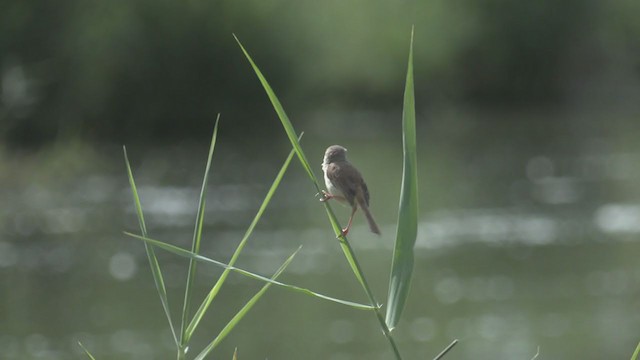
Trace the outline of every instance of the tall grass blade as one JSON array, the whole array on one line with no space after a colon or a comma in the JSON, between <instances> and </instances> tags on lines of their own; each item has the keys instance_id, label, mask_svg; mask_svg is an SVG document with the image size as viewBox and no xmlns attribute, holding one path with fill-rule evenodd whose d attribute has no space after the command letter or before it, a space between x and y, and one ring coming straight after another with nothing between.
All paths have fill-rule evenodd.
<instances>
[{"instance_id":1,"label":"tall grass blade","mask_svg":"<svg viewBox=\"0 0 640 360\"><path fill-rule=\"evenodd\" d=\"M292 150L289 154L266 195L258 211L232 256L229 262L229 266L233 266L237 260L246 243L266 209L282 180L295 154L295 150ZM218 293L225 281L231 269L226 268L206 297L198 309L192 320L187 328L186 335L186 342L188 342L211 303Z\"/></svg>"},{"instance_id":2,"label":"tall grass blade","mask_svg":"<svg viewBox=\"0 0 640 360\"><path fill-rule=\"evenodd\" d=\"M168 321L175 344L178 346L178 340L170 311L167 293L162 274L161 269L153 248L145 243L145 248L155 285L164 311ZM124 156L129 182L131 188L137 216L142 235L146 237L148 235L145 222L141 203L130 164L125 146L123 148Z\"/></svg>"},{"instance_id":3,"label":"tall grass blade","mask_svg":"<svg viewBox=\"0 0 640 360\"><path fill-rule=\"evenodd\" d=\"M82 348L86 355L92 360L96 360L92 355L84 346L80 341L78 341L78 345Z\"/></svg>"},{"instance_id":4,"label":"tall grass blade","mask_svg":"<svg viewBox=\"0 0 640 360\"><path fill-rule=\"evenodd\" d=\"M339 299L311 291L311 290L304 288L279 282L257 274L217 261L181 248L173 245L146 237L126 232L124 234L143 241L162 249L175 254L181 256L196 260L213 264L219 267L233 271L244 276L276 285L287 289L316 297L349 306L357 309L368 310L374 309L374 307L372 306Z\"/></svg>"},{"instance_id":5,"label":"tall grass blade","mask_svg":"<svg viewBox=\"0 0 640 360\"><path fill-rule=\"evenodd\" d=\"M389 328L393 329L399 321L409 292L414 261L414 247L417 235L417 228L418 206L416 136L415 101L414 96L413 69L413 29L412 29L403 105L403 172L396 239L393 256L388 296L388 306L385 320Z\"/></svg>"},{"instance_id":6,"label":"tall grass blade","mask_svg":"<svg viewBox=\"0 0 640 360\"><path fill-rule=\"evenodd\" d=\"M212 342L207 345L199 355L195 357L195 360L202 360L228 335L239 322L249 311L266 292L271 287L272 283L267 283L242 307L221 331ZM300 246L280 267L271 278L272 280L276 280L291 262L301 248Z\"/></svg>"},{"instance_id":7,"label":"tall grass blade","mask_svg":"<svg viewBox=\"0 0 640 360\"><path fill-rule=\"evenodd\" d=\"M218 114L216 120L210 145L206 167L200 194L192 245L192 252L198 254L199 252L206 205L206 197L207 185L213 154L215 147L217 136L220 114ZM183 349L187 341L186 333L189 320L189 315L192 295L193 285L195 278L197 261L190 259L183 306L180 344Z\"/></svg>"},{"instance_id":8,"label":"tall grass blade","mask_svg":"<svg viewBox=\"0 0 640 360\"><path fill-rule=\"evenodd\" d=\"M340 245L347 260L355 276L362 286L374 311L384 335L388 339L397 359L401 359L399 351L382 314L379 306L368 284L353 250L346 236L341 235L341 227L331 207L328 202L324 202L325 209L331 224L335 233L340 239ZM266 92L276 112L291 143L295 150L302 165L319 194L321 190L321 186L310 165L297 139L296 133L278 98L266 79L249 54L235 35L234 36L239 46L250 63L253 69Z\"/></svg>"},{"instance_id":9,"label":"tall grass blade","mask_svg":"<svg viewBox=\"0 0 640 360\"><path fill-rule=\"evenodd\" d=\"M640 354L640 343L639 343L636 348L631 358L631 360L637 360Z\"/></svg>"},{"instance_id":10,"label":"tall grass blade","mask_svg":"<svg viewBox=\"0 0 640 360\"><path fill-rule=\"evenodd\" d=\"M281 120L286 132L286 133L298 156L304 169L310 177L315 178L313 171L306 158L304 153L301 148L298 140L298 136L295 131L279 100L268 83L266 79L261 72L240 42L234 33L234 37L243 52L249 61L265 90L277 114ZM320 190L319 185L316 180L316 187Z\"/></svg>"},{"instance_id":11,"label":"tall grass blade","mask_svg":"<svg viewBox=\"0 0 640 360\"><path fill-rule=\"evenodd\" d=\"M234 353L232 359L233 360L237 360L237 346L234 351Z\"/></svg>"},{"instance_id":12,"label":"tall grass blade","mask_svg":"<svg viewBox=\"0 0 640 360\"><path fill-rule=\"evenodd\" d=\"M302 165L314 185L317 192L321 193L321 186L310 165L300 145L295 131L288 117L276 95L264 76L252 59L237 37L234 36L244 54L250 63L254 71L258 77L266 92L277 114L292 145L295 150ZM359 282L364 286L361 272L351 250L346 237L340 236L341 244L351 267ZM341 235L341 227L328 202L324 202L329 219L336 235Z\"/></svg>"}]
</instances>

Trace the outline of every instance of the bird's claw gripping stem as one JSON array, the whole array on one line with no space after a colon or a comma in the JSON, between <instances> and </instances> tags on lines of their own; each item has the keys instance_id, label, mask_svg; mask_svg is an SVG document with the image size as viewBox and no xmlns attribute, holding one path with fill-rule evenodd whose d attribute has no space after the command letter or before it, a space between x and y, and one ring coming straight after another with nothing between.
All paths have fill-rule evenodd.
<instances>
[{"instance_id":1,"label":"bird's claw gripping stem","mask_svg":"<svg viewBox=\"0 0 640 360\"><path fill-rule=\"evenodd\" d=\"M321 194L322 194L320 199L319 200L319 201L323 202L327 202L326 201L333 198L335 196L331 194L324 190L321 190Z\"/></svg>"}]
</instances>

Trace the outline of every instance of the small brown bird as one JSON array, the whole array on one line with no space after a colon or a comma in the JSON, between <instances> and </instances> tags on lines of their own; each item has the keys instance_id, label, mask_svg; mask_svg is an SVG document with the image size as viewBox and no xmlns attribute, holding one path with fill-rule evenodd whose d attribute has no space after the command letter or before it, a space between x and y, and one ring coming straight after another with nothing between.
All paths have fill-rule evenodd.
<instances>
[{"instance_id":1,"label":"small brown bird","mask_svg":"<svg viewBox=\"0 0 640 360\"><path fill-rule=\"evenodd\" d=\"M360 172L352 165L347 161L346 156L347 149L339 145L332 145L326 149L324 156L322 167L324 174L324 178L327 191L322 190L323 196L320 201L326 201L333 198L352 207L352 211L346 228L342 229L342 235L346 236L350 229L353 217L359 206L363 211L366 217L371 231L376 234L380 234L380 231L369 209L369 201L370 195L366 184Z\"/></svg>"}]
</instances>

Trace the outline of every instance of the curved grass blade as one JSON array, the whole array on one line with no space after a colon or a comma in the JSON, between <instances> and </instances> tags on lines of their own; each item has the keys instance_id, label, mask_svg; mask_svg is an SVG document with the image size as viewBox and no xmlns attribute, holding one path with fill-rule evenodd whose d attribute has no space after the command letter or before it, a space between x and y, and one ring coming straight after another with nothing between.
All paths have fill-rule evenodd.
<instances>
[{"instance_id":1,"label":"curved grass blade","mask_svg":"<svg viewBox=\"0 0 640 360\"><path fill-rule=\"evenodd\" d=\"M221 114L218 114L215 124L212 137L204 176L200 194L192 245L192 252L198 254L199 252L206 205L206 195L208 178L211 166L212 159L217 137L218 125ZM189 267L183 305L181 329L180 347L182 350L187 343L186 333L189 322L189 316L193 285L195 278L197 262L192 258L189 263Z\"/></svg>"},{"instance_id":2,"label":"curved grass blade","mask_svg":"<svg viewBox=\"0 0 640 360\"><path fill-rule=\"evenodd\" d=\"M82 348L86 355L92 360L96 360L92 355L84 346L80 341L78 341L78 345Z\"/></svg>"},{"instance_id":3,"label":"curved grass blade","mask_svg":"<svg viewBox=\"0 0 640 360\"><path fill-rule=\"evenodd\" d=\"M178 346L178 340L170 311L167 293L162 274L161 269L153 248L145 243L145 248L155 285L162 304L163 309L167 318L175 344ZM137 216L142 235L147 237L147 231L141 203L126 150L126 147L123 147L124 157L129 181L132 192L134 202Z\"/></svg>"},{"instance_id":4,"label":"curved grass blade","mask_svg":"<svg viewBox=\"0 0 640 360\"><path fill-rule=\"evenodd\" d=\"M217 261L181 248L176 246L146 237L126 232L124 234L143 241L177 255L204 262L210 263L222 268L231 270L247 277L273 284L290 290L302 293L348 306L358 309L367 310L371 310L375 308L372 306L335 298L312 291L308 289L279 282L257 274Z\"/></svg>"},{"instance_id":5,"label":"curved grass blade","mask_svg":"<svg viewBox=\"0 0 640 360\"><path fill-rule=\"evenodd\" d=\"M266 209L276 191L286 172L295 153L293 149L289 154L270 188L253 220L236 249L230 260L228 265L233 266L237 260L246 243ZM188 342L211 303L218 293L225 281L231 269L226 268L208 294L200 306L186 330L186 342Z\"/></svg>"},{"instance_id":6,"label":"curved grass blade","mask_svg":"<svg viewBox=\"0 0 640 360\"><path fill-rule=\"evenodd\" d=\"M222 341L257 302L266 292L271 287L272 283L267 283L243 306L221 331L212 342L208 344L202 352L195 357L195 360L202 360ZM271 278L272 280L276 280L291 262L295 256L300 251L301 245L280 267Z\"/></svg>"},{"instance_id":7,"label":"curved grass blade","mask_svg":"<svg viewBox=\"0 0 640 360\"><path fill-rule=\"evenodd\" d=\"M388 339L397 359L401 359L400 353L381 312L380 307L373 294L368 284L353 250L346 236L341 235L341 227L331 207L328 202L324 202L325 209L331 224L336 235L338 236L340 245L347 260L354 274L362 286L375 313L385 337ZM234 35L236 41L251 65L269 98L276 112L291 143L295 150L302 165L319 194L321 190L321 186L310 165L299 143L296 138L296 133L278 98L262 73L252 59L237 37Z\"/></svg>"},{"instance_id":8,"label":"curved grass blade","mask_svg":"<svg viewBox=\"0 0 640 360\"><path fill-rule=\"evenodd\" d=\"M388 296L388 304L385 322L392 330L398 323L409 293L414 261L414 247L417 235L417 228L418 206L416 136L414 87L413 80L413 29L412 29L405 88L403 106L403 172L396 239L393 256Z\"/></svg>"}]
</instances>

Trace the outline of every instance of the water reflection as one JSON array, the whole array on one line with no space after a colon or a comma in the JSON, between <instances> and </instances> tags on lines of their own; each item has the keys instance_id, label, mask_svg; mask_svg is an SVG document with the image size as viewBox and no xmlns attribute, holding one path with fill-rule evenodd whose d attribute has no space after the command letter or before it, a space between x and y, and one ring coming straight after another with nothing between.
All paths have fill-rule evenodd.
<instances>
[{"instance_id":1,"label":"water reflection","mask_svg":"<svg viewBox=\"0 0 640 360\"><path fill-rule=\"evenodd\" d=\"M632 279L631 273L621 269L615 269L608 271L596 271L588 273L584 280L586 290L589 295L598 297L603 296L612 296L629 295L636 291L635 287L633 286L640 282L636 275L636 279Z\"/></svg>"},{"instance_id":2,"label":"water reflection","mask_svg":"<svg viewBox=\"0 0 640 360\"><path fill-rule=\"evenodd\" d=\"M522 211L506 209L483 209L479 210L441 211L433 214L419 224L421 230L415 245L427 248L438 248L444 246L457 245L463 242L477 242L510 244L519 243L530 245L542 245L549 244L558 239L560 228L559 221L547 215L527 213Z\"/></svg>"},{"instance_id":3,"label":"water reflection","mask_svg":"<svg viewBox=\"0 0 640 360\"><path fill-rule=\"evenodd\" d=\"M436 322L432 319L427 317L419 317L411 321L410 328L412 338L416 341L421 342L426 342L432 340L436 336L438 329Z\"/></svg>"},{"instance_id":4,"label":"water reflection","mask_svg":"<svg viewBox=\"0 0 640 360\"><path fill-rule=\"evenodd\" d=\"M636 257L640 227L640 205L631 197L625 202L603 190L640 178L640 173L628 166L640 156L634 153L563 159L551 156L523 156L522 173L512 179L511 188L499 185L485 189L495 198L511 192L513 203L490 206L480 201L474 206L430 206L420 217L414 284L406 315L396 333L408 358L433 356L454 337L462 340L455 350L460 358L531 358L540 344L542 353L561 358L578 358L583 354L602 352L627 355L640 319L635 315L640 277ZM32 184L9 191L0 214L5 225L0 243L0 274L3 286L0 302L8 317L0 326L0 344L3 359L64 359L83 356L76 344L79 339L101 359L157 359L172 353L173 345L149 272L142 243L122 237L119 231L138 229L125 176L92 174L48 187ZM271 292L219 351L230 352L237 345L247 358L296 358L312 351L315 358L342 359L385 358L389 352L370 317L281 290ZM288 191L273 201L240 259L241 266L268 275L302 243L303 249L284 275L286 281L346 299L363 301L316 199L307 198L308 187L297 184L306 180L294 177L286 178ZM212 258L228 261L267 189L274 170L254 159L251 169L260 169L266 180L263 184L248 176L242 182L214 178L207 200L208 213L202 251ZM187 248L189 244L199 193L197 180L163 182L140 170L138 185L151 235ZM379 208L383 237L369 239L366 225L357 218L353 229L353 243L380 299L384 299L396 213ZM261 285L233 274L225 286L217 312L207 319L194 347L207 343L232 312ZM170 300L178 312L186 270L185 260L159 251ZM207 292L220 269L200 266L199 296ZM371 188L380 188L397 180L388 175L371 179ZM301 345L294 347L279 344L284 336ZM201 175L200 164L193 164L195 178ZM482 179L488 175L480 169L474 174Z\"/></svg>"},{"instance_id":5,"label":"water reflection","mask_svg":"<svg viewBox=\"0 0 640 360\"><path fill-rule=\"evenodd\" d=\"M640 204L605 204L597 209L594 220L599 230L605 233L640 233Z\"/></svg>"},{"instance_id":6,"label":"water reflection","mask_svg":"<svg viewBox=\"0 0 640 360\"><path fill-rule=\"evenodd\" d=\"M109 271L112 276L116 279L122 281L131 279L137 271L137 265L134 257L130 253L124 252L120 252L113 255L110 260L109 265Z\"/></svg>"},{"instance_id":7,"label":"water reflection","mask_svg":"<svg viewBox=\"0 0 640 360\"><path fill-rule=\"evenodd\" d=\"M0 241L0 267L11 267L15 265L18 261L18 253L16 247L11 243L3 241Z\"/></svg>"},{"instance_id":8,"label":"water reflection","mask_svg":"<svg viewBox=\"0 0 640 360\"><path fill-rule=\"evenodd\" d=\"M355 325L352 321L345 319L338 319L331 322L329 328L327 332L331 341L332 342L338 344L345 344L353 341L355 333Z\"/></svg>"}]
</instances>

